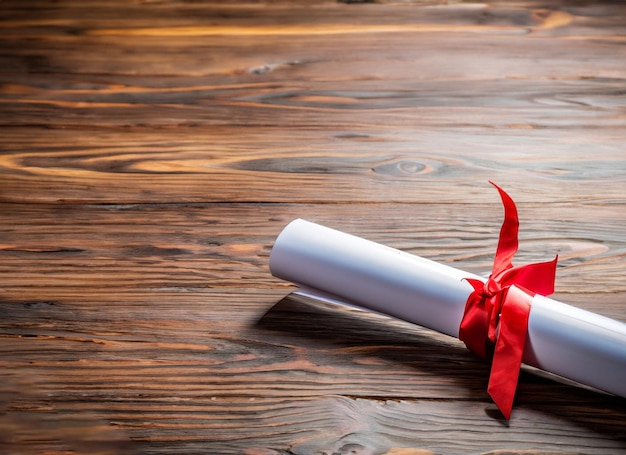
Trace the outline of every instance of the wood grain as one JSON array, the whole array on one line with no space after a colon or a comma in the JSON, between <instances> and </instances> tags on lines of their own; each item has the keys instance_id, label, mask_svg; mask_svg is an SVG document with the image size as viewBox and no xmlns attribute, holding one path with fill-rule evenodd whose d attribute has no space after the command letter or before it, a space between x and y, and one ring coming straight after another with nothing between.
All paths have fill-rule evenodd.
<instances>
[{"instance_id":1,"label":"wood grain","mask_svg":"<svg viewBox=\"0 0 626 455\"><path fill-rule=\"evenodd\" d=\"M626 77L626 4L606 1L432 2L421 1L335 2L263 1L29 1L5 0L0 11L0 453L51 454L85 453L294 455L589 454L626 453L626 401L524 368L511 421L504 422L486 393L488 365L473 357L459 341L398 320L289 295L294 286L271 277L267 259L277 233L293 218L302 217L474 273L489 274L502 214L499 200L487 180L500 182L519 204L521 228L518 264L559 256L556 299L626 322L626 197L626 110L624 84Z\"/></svg>"}]
</instances>

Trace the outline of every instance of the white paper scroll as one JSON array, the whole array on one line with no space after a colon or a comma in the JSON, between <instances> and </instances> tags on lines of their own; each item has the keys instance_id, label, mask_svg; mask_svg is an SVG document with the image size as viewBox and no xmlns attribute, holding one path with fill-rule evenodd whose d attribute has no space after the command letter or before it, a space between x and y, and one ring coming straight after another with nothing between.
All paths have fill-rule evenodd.
<instances>
[{"instance_id":1,"label":"white paper scroll","mask_svg":"<svg viewBox=\"0 0 626 455\"><path fill-rule=\"evenodd\" d=\"M270 270L273 275L298 285L307 293L382 313L426 327L457 338L467 299L473 289L463 278L481 278L469 273L332 229L299 219L286 226L277 239L270 255ZM523 358L524 363L607 392L626 397L626 324L541 296L534 296L528 326L528 335Z\"/></svg>"}]
</instances>

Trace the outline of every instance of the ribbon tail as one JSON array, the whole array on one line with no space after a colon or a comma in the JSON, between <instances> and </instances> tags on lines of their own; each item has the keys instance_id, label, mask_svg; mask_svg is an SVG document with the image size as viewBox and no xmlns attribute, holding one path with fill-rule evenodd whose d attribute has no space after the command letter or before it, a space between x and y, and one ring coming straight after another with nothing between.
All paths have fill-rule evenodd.
<instances>
[{"instance_id":1,"label":"ribbon tail","mask_svg":"<svg viewBox=\"0 0 626 455\"><path fill-rule=\"evenodd\" d=\"M494 277L511 267L512 259L518 249L518 237L519 225L518 214L515 202L505 191L492 181L489 181L498 191L502 201L504 209L504 219L500 231L498 244L493 265L492 274Z\"/></svg>"},{"instance_id":2,"label":"ribbon tail","mask_svg":"<svg viewBox=\"0 0 626 455\"><path fill-rule=\"evenodd\" d=\"M519 376L527 334L527 330L532 298L531 296L515 286L511 286L504 297L500 321L499 331L495 347L488 388L488 392L506 419L510 418Z\"/></svg>"}]
</instances>

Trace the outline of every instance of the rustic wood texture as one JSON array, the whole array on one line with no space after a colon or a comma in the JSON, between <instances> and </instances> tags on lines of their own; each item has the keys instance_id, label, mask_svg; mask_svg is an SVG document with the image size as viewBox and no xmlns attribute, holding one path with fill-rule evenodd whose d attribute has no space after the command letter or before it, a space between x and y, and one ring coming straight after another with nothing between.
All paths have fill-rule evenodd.
<instances>
[{"instance_id":1,"label":"rustic wood texture","mask_svg":"<svg viewBox=\"0 0 626 455\"><path fill-rule=\"evenodd\" d=\"M475 273L488 274L503 213L489 179L500 183L518 202L522 224L519 263L560 256L556 298L626 322L626 3L603 1L442 2L438 1L304 2L292 0L240 1L4 0L0 10L0 453L327 455L532 454L626 453L626 401L524 369L511 421L505 423L485 392L488 366L471 355L459 341L401 321L289 295L294 287L269 275L268 259L273 240L290 219L302 217Z\"/></svg>"}]
</instances>

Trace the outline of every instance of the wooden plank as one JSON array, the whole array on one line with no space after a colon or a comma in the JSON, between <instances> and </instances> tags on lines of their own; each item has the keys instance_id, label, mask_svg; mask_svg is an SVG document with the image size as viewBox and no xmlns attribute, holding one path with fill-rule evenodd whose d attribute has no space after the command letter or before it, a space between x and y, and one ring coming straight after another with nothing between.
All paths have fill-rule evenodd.
<instances>
[{"instance_id":1,"label":"wooden plank","mask_svg":"<svg viewBox=\"0 0 626 455\"><path fill-rule=\"evenodd\" d=\"M564 135L558 131L511 129L507 131L456 131L448 138L449 130L399 129L392 124L387 131L361 132L365 127L319 131L290 130L281 132L273 128L246 128L243 136L238 128L192 132L186 129L148 131L140 129L95 131L21 129L6 130L1 159L3 179L0 197L3 201L140 203L151 202L330 202L336 200L351 202L484 203L492 200L493 191L486 183L490 178L515 193L518 201L566 202L574 200L591 203L623 203L624 163L619 143L623 138L618 129L573 126L576 132ZM118 142L121 133L125 142Z\"/></svg>"},{"instance_id":2,"label":"wooden plank","mask_svg":"<svg viewBox=\"0 0 626 455\"><path fill-rule=\"evenodd\" d=\"M68 289L107 289L114 285L119 292L140 291L195 290L240 288L277 290L276 296L280 295L281 282L270 276L268 268L269 253L275 237L288 222L296 218L304 218L473 273L488 276L497 243L497 235L502 219L502 209L495 190L491 190L492 203L487 205L441 204L309 204L87 205L0 204L1 264L4 286L1 292L17 296L22 292L48 292L51 285L61 293ZM614 317L626 319L620 296L626 291L622 277L625 264L624 215L609 204L603 207L567 204L521 204L519 208L521 221L520 246L515 262L525 263L551 259L556 253L560 255L556 296L594 311L607 312Z\"/></svg>"}]
</instances>

